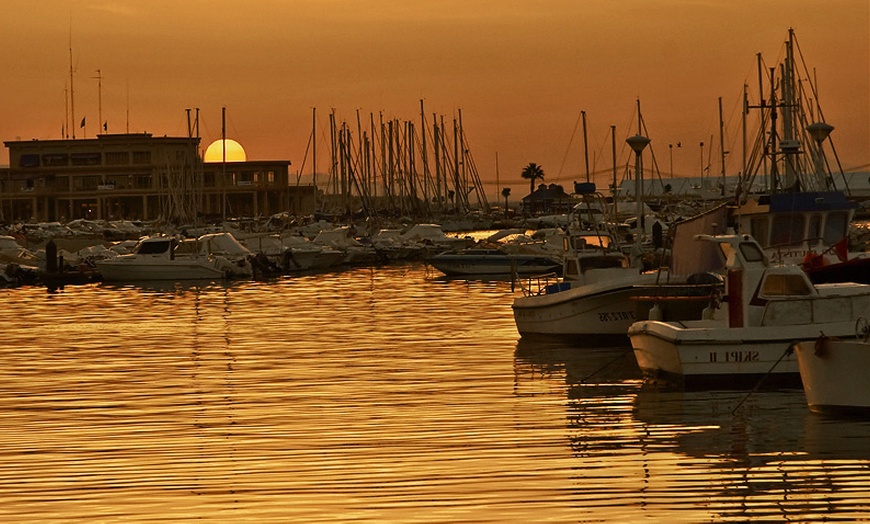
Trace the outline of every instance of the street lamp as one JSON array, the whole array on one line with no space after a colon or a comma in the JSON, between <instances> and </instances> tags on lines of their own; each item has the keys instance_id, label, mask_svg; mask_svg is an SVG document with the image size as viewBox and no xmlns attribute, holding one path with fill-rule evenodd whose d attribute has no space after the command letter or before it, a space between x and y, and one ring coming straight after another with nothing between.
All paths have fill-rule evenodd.
<instances>
[{"instance_id":1,"label":"street lamp","mask_svg":"<svg viewBox=\"0 0 870 524\"><path fill-rule=\"evenodd\" d=\"M636 159L636 176L635 180L637 224L637 237L634 242L640 242L640 237L643 230L643 182L642 153L646 146L650 143L650 139L639 134L628 138L626 142L635 153Z\"/></svg>"},{"instance_id":2,"label":"street lamp","mask_svg":"<svg viewBox=\"0 0 870 524\"><path fill-rule=\"evenodd\" d=\"M808 125L806 129L813 139L817 142L818 150L815 160L816 164L816 173L820 180L824 179L824 156L822 147L822 143L827 139L830 134L834 129L834 127L824 122L819 122Z\"/></svg>"}]
</instances>

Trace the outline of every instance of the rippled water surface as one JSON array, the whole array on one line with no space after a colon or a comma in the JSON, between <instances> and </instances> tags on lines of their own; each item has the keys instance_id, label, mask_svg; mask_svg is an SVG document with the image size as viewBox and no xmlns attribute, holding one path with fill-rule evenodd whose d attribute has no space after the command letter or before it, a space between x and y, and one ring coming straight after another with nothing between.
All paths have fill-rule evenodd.
<instances>
[{"instance_id":1,"label":"rippled water surface","mask_svg":"<svg viewBox=\"0 0 870 524\"><path fill-rule=\"evenodd\" d=\"M514 292L508 282L444 281L420 264L294 277L268 282L142 286L88 285L49 293L43 288L1 289L4 344L0 359L0 520L6 522L243 522L633 522L870 520L870 422L830 419L807 412L802 390L723 391L666 391L643 385L630 348L583 348L557 343L518 342L510 307Z\"/></svg>"}]
</instances>

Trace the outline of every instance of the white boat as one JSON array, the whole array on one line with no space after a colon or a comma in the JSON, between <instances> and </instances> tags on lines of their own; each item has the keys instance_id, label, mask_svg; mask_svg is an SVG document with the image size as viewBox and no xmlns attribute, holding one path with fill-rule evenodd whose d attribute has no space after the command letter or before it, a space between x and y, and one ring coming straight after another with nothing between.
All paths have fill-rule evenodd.
<instances>
[{"instance_id":1,"label":"white boat","mask_svg":"<svg viewBox=\"0 0 870 524\"><path fill-rule=\"evenodd\" d=\"M540 255L520 253L508 253L501 249L480 247L473 247L454 251L443 252L427 259L427 263L448 276L517 275L542 274L559 270L562 264L559 260Z\"/></svg>"},{"instance_id":2,"label":"white boat","mask_svg":"<svg viewBox=\"0 0 870 524\"><path fill-rule=\"evenodd\" d=\"M609 339L624 341L627 328L635 319L635 307L631 300L636 285L653 284L656 280L655 273L642 273L637 267L630 265L628 257L616 248L612 236L606 233L591 231L571 234L566 238L562 280L531 279L523 286L524 296L515 298L512 307L516 325L521 337L556 336L583 337L588 342L605 342Z\"/></svg>"},{"instance_id":3,"label":"white boat","mask_svg":"<svg viewBox=\"0 0 870 524\"><path fill-rule=\"evenodd\" d=\"M216 232L203 234L195 239L187 239L181 242L175 252L176 258L183 256L199 257L213 260L218 267L223 270L228 278L249 278L253 276L251 261L254 255L252 251L238 241L231 232Z\"/></svg>"},{"instance_id":4,"label":"white boat","mask_svg":"<svg viewBox=\"0 0 870 524\"><path fill-rule=\"evenodd\" d=\"M202 256L197 254L175 256L179 243L176 238L164 236L154 236L142 239L132 253L95 261L96 266L105 281L171 280L208 279L227 279L229 262L221 257Z\"/></svg>"},{"instance_id":5,"label":"white boat","mask_svg":"<svg viewBox=\"0 0 870 524\"><path fill-rule=\"evenodd\" d=\"M442 229L439 224L415 224L399 235L401 241L415 244L420 247L424 254L432 254L444 251L460 249L473 246L473 241L468 238L447 235Z\"/></svg>"},{"instance_id":6,"label":"white boat","mask_svg":"<svg viewBox=\"0 0 870 524\"><path fill-rule=\"evenodd\" d=\"M324 229L317 234L313 240L314 244L339 251L343 253L341 264L356 265L370 264L377 261L377 253L375 248L371 245L364 244L355 238L355 228L348 226L342 226L329 229Z\"/></svg>"},{"instance_id":7,"label":"white boat","mask_svg":"<svg viewBox=\"0 0 870 524\"><path fill-rule=\"evenodd\" d=\"M870 380L867 375L870 370L870 345L866 338L859 340L844 340L821 336L814 340L797 342L794 347L802 383L809 409L815 412L870 415Z\"/></svg>"},{"instance_id":8,"label":"white boat","mask_svg":"<svg viewBox=\"0 0 870 524\"><path fill-rule=\"evenodd\" d=\"M853 338L856 319L870 310L870 285L847 283L813 285L803 270L795 265L774 265L769 262L761 247L750 235L696 235L696 240L717 245L727 268L725 308L709 307L702 320L668 321L647 320L636 322L629 327L628 333L639 367L649 377L679 380L687 384L712 385L716 383L735 384L739 381L753 381L768 376L786 381L797 381L798 369L796 359L787 352L791 341L810 339L822 332L831 336Z\"/></svg>"}]
</instances>

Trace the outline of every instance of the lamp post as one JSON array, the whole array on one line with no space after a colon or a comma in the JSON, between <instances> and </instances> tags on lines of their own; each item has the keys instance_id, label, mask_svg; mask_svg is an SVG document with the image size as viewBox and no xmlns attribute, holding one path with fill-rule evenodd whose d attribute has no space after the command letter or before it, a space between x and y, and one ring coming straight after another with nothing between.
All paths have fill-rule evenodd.
<instances>
[{"instance_id":1,"label":"lamp post","mask_svg":"<svg viewBox=\"0 0 870 524\"><path fill-rule=\"evenodd\" d=\"M811 136L816 141L818 149L815 159L816 167L816 173L820 181L825 179L824 170L824 157L822 144L834 129L834 127L824 122L819 122L808 125L806 129ZM826 187L829 187L829 181L826 180Z\"/></svg>"},{"instance_id":2,"label":"lamp post","mask_svg":"<svg viewBox=\"0 0 870 524\"><path fill-rule=\"evenodd\" d=\"M626 142L635 153L636 159L635 165L636 169L635 186L636 197L637 231L637 236L634 242L640 242L640 238L643 231L643 179L642 152L650 142L649 138L639 134L628 138Z\"/></svg>"}]
</instances>

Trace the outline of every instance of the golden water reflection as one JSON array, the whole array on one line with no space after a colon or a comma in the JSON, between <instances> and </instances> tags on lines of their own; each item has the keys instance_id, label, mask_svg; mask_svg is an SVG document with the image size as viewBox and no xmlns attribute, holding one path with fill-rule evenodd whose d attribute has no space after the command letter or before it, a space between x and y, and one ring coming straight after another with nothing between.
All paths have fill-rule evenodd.
<instances>
[{"instance_id":1,"label":"golden water reflection","mask_svg":"<svg viewBox=\"0 0 870 524\"><path fill-rule=\"evenodd\" d=\"M868 423L829 421L807 412L801 391L764 391L752 396L734 416L730 411L744 397L742 392L667 392L645 387L628 348L593 349L518 341L509 306L514 295L508 282L439 281L418 264L246 283L69 287L52 294L36 287L2 291L6 343L0 359L0 520L14 522L150 521L361 522L703 521L757 518L801 520L816 516L845 520L868 512Z\"/></svg>"}]
</instances>

